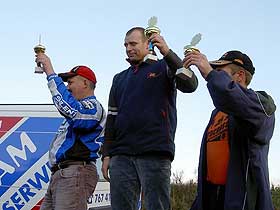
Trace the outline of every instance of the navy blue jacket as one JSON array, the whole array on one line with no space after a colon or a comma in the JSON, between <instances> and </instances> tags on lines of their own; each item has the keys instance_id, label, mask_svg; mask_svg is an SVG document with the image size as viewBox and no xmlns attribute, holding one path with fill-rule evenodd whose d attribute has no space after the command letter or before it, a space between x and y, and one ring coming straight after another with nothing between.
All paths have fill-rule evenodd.
<instances>
[{"instance_id":1,"label":"navy blue jacket","mask_svg":"<svg viewBox=\"0 0 280 210\"><path fill-rule=\"evenodd\" d=\"M167 56L163 59L151 64L143 62L137 66L131 66L126 70L118 74L114 77L110 93L107 120L105 128L105 140L103 150L103 157L123 154L124 155L159 155L166 156L173 161L175 148L174 143L174 139L177 122L176 103L177 88L184 92L193 92L197 87L197 79L194 73L191 78L183 81L175 76L176 69L181 67L182 63L178 56L170 50Z\"/></svg>"},{"instance_id":2,"label":"navy blue jacket","mask_svg":"<svg viewBox=\"0 0 280 210\"><path fill-rule=\"evenodd\" d=\"M251 89L244 88L234 82L226 72L213 70L209 74L206 79L209 92L214 104L216 108L212 113L207 129L217 112L221 111L229 115L229 143L230 153L225 194L224 210L272 210L273 208L270 189L268 167L268 158L269 144L273 134L275 122L275 118L274 114L276 107L271 97L262 91L257 92ZM194 202L191 210L208 210L203 207L204 187L206 180L206 174L207 170L206 161L206 131L202 140L199 163L198 174L198 188L196 200Z\"/></svg>"}]
</instances>

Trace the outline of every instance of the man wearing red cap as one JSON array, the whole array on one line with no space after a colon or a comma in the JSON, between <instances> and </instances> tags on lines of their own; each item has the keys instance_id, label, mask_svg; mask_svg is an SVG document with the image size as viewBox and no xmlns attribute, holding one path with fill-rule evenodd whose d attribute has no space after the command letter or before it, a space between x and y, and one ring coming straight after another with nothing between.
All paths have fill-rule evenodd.
<instances>
[{"instance_id":1,"label":"man wearing red cap","mask_svg":"<svg viewBox=\"0 0 280 210\"><path fill-rule=\"evenodd\" d=\"M104 128L106 116L103 108L94 95L96 80L94 72L89 68L85 66L77 66L68 72L57 75L54 71L50 60L48 56L44 54L37 54L36 62L42 66L47 76L49 90L50 90L54 104L60 113L65 119L58 131L58 133L50 147L49 156L49 160L52 173L48 189L41 206L41 210L63 209L72 210L87 210L87 198L93 193L98 180L98 177L95 163L99 155L100 148L104 140ZM68 83L67 88L64 84L64 81Z\"/></svg>"},{"instance_id":2,"label":"man wearing red cap","mask_svg":"<svg viewBox=\"0 0 280 210\"><path fill-rule=\"evenodd\" d=\"M249 84L255 71L252 61L247 55L239 51L234 50L226 53L218 60L209 63L205 55L198 52L189 52L184 60L184 66L196 65L202 76L207 82L207 86L215 108L212 113L210 120L203 136L200 153L198 173L198 183L197 196L190 210L273 210L269 181L268 162L268 154L270 141L273 134L275 123L275 113L276 107L273 100L268 94L263 91L255 91L247 87Z\"/></svg>"}]
</instances>

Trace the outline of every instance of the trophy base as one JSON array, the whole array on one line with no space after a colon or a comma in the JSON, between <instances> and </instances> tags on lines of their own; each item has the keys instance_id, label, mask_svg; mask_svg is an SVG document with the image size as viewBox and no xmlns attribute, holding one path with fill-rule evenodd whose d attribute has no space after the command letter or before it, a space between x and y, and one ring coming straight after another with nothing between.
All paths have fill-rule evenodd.
<instances>
[{"instance_id":1,"label":"trophy base","mask_svg":"<svg viewBox=\"0 0 280 210\"><path fill-rule=\"evenodd\" d=\"M144 62L149 63L154 63L158 61L158 59L156 55L151 54L147 54L144 58Z\"/></svg>"},{"instance_id":2,"label":"trophy base","mask_svg":"<svg viewBox=\"0 0 280 210\"><path fill-rule=\"evenodd\" d=\"M184 80L188 79L192 77L193 73L189 68L181 67L183 68L177 69L176 74L176 76Z\"/></svg>"},{"instance_id":3,"label":"trophy base","mask_svg":"<svg viewBox=\"0 0 280 210\"><path fill-rule=\"evenodd\" d=\"M40 67L35 67L35 69L34 73L43 74L44 72L44 70Z\"/></svg>"}]
</instances>

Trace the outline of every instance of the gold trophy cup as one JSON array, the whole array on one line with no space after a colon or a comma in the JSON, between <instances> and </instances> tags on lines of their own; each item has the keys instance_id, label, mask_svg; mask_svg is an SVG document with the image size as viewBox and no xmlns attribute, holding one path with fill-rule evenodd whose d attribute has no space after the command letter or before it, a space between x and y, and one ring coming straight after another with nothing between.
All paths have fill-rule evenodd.
<instances>
[{"instance_id":1,"label":"gold trophy cup","mask_svg":"<svg viewBox=\"0 0 280 210\"><path fill-rule=\"evenodd\" d=\"M41 44L41 37L39 37L39 44L34 47L34 51L36 54L45 53L46 48L42 45ZM41 63L37 63L37 66L35 68L35 72L33 73L37 73L42 74L44 71Z\"/></svg>"},{"instance_id":2,"label":"gold trophy cup","mask_svg":"<svg viewBox=\"0 0 280 210\"><path fill-rule=\"evenodd\" d=\"M192 38L192 39L190 44L185 46L184 49L184 55L185 57L188 52L196 51L200 52L198 48L195 47L195 45L199 43L202 35L199 33ZM192 77L193 73L189 67L187 68L183 67L179 69L177 69L176 74L176 76L180 77L181 79L185 80Z\"/></svg>"},{"instance_id":3,"label":"gold trophy cup","mask_svg":"<svg viewBox=\"0 0 280 210\"><path fill-rule=\"evenodd\" d=\"M154 16L150 18L148 22L148 26L145 30L144 32L146 37L149 39L151 36L151 35L155 33L160 34L160 29L156 26L157 24L157 17ZM144 62L151 63L156 62L158 59L156 54L154 50L154 46L151 41L150 43L149 41L149 54L147 54L144 58Z\"/></svg>"}]
</instances>

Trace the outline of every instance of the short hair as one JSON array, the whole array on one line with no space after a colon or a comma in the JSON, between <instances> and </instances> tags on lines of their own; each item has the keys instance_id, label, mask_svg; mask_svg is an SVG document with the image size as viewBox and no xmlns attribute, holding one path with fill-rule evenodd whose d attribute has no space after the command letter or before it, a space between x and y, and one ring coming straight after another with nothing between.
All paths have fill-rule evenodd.
<instances>
[{"instance_id":1,"label":"short hair","mask_svg":"<svg viewBox=\"0 0 280 210\"><path fill-rule=\"evenodd\" d=\"M251 81L253 76L252 75L251 73L242 67L235 64L229 64L228 66L231 68L232 72L232 74L234 74L241 70L243 70L245 73L245 79L246 77L245 84L248 86L249 85Z\"/></svg>"},{"instance_id":2,"label":"short hair","mask_svg":"<svg viewBox=\"0 0 280 210\"><path fill-rule=\"evenodd\" d=\"M95 89L96 85L96 84L91 81L89 81L89 86L93 91Z\"/></svg>"},{"instance_id":3,"label":"short hair","mask_svg":"<svg viewBox=\"0 0 280 210\"><path fill-rule=\"evenodd\" d=\"M96 84L90 80L82 76L78 75L76 76L78 76L80 80L84 80L87 81L88 84L90 89L94 90L96 86Z\"/></svg>"},{"instance_id":4,"label":"short hair","mask_svg":"<svg viewBox=\"0 0 280 210\"><path fill-rule=\"evenodd\" d=\"M147 36L146 38L144 31L146 30L142 27L135 27L131 28L131 29L127 31L126 36L129 36L132 32L137 31L139 31L142 35L143 41L146 41L147 40Z\"/></svg>"}]
</instances>

